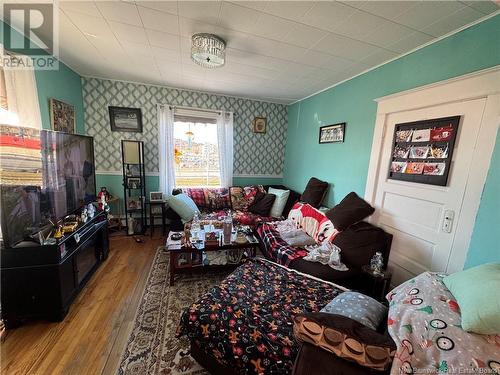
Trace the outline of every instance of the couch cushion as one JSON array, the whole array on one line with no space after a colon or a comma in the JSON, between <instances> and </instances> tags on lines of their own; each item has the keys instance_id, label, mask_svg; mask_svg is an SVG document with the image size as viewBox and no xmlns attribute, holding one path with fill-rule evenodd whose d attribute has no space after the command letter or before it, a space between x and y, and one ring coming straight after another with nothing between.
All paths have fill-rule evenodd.
<instances>
[{"instance_id":1,"label":"couch cushion","mask_svg":"<svg viewBox=\"0 0 500 375\"><path fill-rule=\"evenodd\" d=\"M272 207L270 212L270 216L277 218L281 218L290 193L290 190L286 190L278 189L270 187L267 192L276 196Z\"/></svg>"},{"instance_id":2,"label":"couch cushion","mask_svg":"<svg viewBox=\"0 0 500 375\"><path fill-rule=\"evenodd\" d=\"M372 298L363 294L356 292L344 292L336 297L319 312L323 312L345 316L358 322L374 330L377 330L381 323L386 319L388 311L387 307L383 305L379 302Z\"/></svg>"},{"instance_id":3,"label":"couch cushion","mask_svg":"<svg viewBox=\"0 0 500 375\"><path fill-rule=\"evenodd\" d=\"M300 198L300 201L309 204L317 209L320 206L326 194L329 184L314 177L312 177L309 181L303 193Z\"/></svg>"},{"instance_id":4,"label":"couch cushion","mask_svg":"<svg viewBox=\"0 0 500 375\"><path fill-rule=\"evenodd\" d=\"M385 335L382 335L356 321L343 316L319 312L320 313L307 313L297 315L294 319L294 336L300 342L307 342L332 353L339 357L355 362L362 366L379 370L383 370L387 369L391 366L396 348L395 344L391 338Z\"/></svg>"},{"instance_id":5,"label":"couch cushion","mask_svg":"<svg viewBox=\"0 0 500 375\"><path fill-rule=\"evenodd\" d=\"M254 202L257 193L265 191L262 185L253 185L244 187L236 186L230 187L229 192L230 192L231 208L235 210L247 211L249 206Z\"/></svg>"},{"instance_id":6,"label":"couch cushion","mask_svg":"<svg viewBox=\"0 0 500 375\"><path fill-rule=\"evenodd\" d=\"M193 219L195 213L200 212L194 201L187 195L183 193L171 196L168 200L169 207L173 209L181 218L184 223L189 221Z\"/></svg>"},{"instance_id":7,"label":"couch cushion","mask_svg":"<svg viewBox=\"0 0 500 375\"><path fill-rule=\"evenodd\" d=\"M488 263L451 274L443 279L444 283L456 299L460 308L462 316L461 325L464 330L471 332L482 334L500 334L500 300L497 293L500 289L500 263Z\"/></svg>"},{"instance_id":8,"label":"couch cushion","mask_svg":"<svg viewBox=\"0 0 500 375\"><path fill-rule=\"evenodd\" d=\"M197 207L201 210L208 209L208 204L206 200L204 188L177 188L179 189L174 189L173 194L176 195L180 193L186 194L188 196L193 200Z\"/></svg>"},{"instance_id":9,"label":"couch cushion","mask_svg":"<svg viewBox=\"0 0 500 375\"><path fill-rule=\"evenodd\" d=\"M338 233L332 242L341 249L341 259L349 268L354 267L360 270L363 265L368 265L373 255L378 251L383 251L387 245L387 235L383 229L374 226L366 222L359 222L351 226L342 232Z\"/></svg>"},{"instance_id":10,"label":"couch cushion","mask_svg":"<svg viewBox=\"0 0 500 375\"><path fill-rule=\"evenodd\" d=\"M272 207L275 200L276 196L272 194L267 194L259 192L256 197L255 201L249 206L248 211L255 214L262 216L269 216Z\"/></svg>"},{"instance_id":11,"label":"couch cushion","mask_svg":"<svg viewBox=\"0 0 500 375\"><path fill-rule=\"evenodd\" d=\"M231 203L229 193L229 188L203 188L205 197L206 207L209 210L220 210L227 209L231 208Z\"/></svg>"},{"instance_id":12,"label":"couch cushion","mask_svg":"<svg viewBox=\"0 0 500 375\"><path fill-rule=\"evenodd\" d=\"M373 207L357 195L355 192L351 192L337 205L328 211L326 212L326 216L330 219L338 230L342 231L346 229L351 225L356 223L371 215L374 211Z\"/></svg>"}]
</instances>

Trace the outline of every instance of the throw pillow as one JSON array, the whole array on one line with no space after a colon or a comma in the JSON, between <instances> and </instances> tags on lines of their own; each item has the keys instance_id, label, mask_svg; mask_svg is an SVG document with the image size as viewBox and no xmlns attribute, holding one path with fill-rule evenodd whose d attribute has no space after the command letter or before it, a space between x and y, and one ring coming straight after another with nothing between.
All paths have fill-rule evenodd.
<instances>
[{"instance_id":1,"label":"throw pillow","mask_svg":"<svg viewBox=\"0 0 500 375\"><path fill-rule=\"evenodd\" d=\"M351 192L337 205L325 213L326 215L332 222L337 230L342 231L351 225L356 223L371 215L375 209L369 204L361 198L354 192Z\"/></svg>"},{"instance_id":2,"label":"throw pillow","mask_svg":"<svg viewBox=\"0 0 500 375\"><path fill-rule=\"evenodd\" d=\"M230 192L231 208L236 211L247 211L249 206L254 202L257 193L265 191L262 185L256 185L243 187L234 186L230 188Z\"/></svg>"},{"instance_id":3,"label":"throw pillow","mask_svg":"<svg viewBox=\"0 0 500 375\"><path fill-rule=\"evenodd\" d=\"M380 324L387 317L388 309L383 304L370 297L357 292L344 292L336 297L322 309L319 312L323 312L345 316L358 322L376 331Z\"/></svg>"},{"instance_id":4,"label":"throw pillow","mask_svg":"<svg viewBox=\"0 0 500 375\"><path fill-rule=\"evenodd\" d=\"M312 177L309 181L303 193L300 198L300 201L307 203L316 208L320 206L326 194L329 184L314 177Z\"/></svg>"},{"instance_id":5,"label":"throw pillow","mask_svg":"<svg viewBox=\"0 0 500 375\"><path fill-rule=\"evenodd\" d=\"M396 350L396 346L390 336L381 334L363 325L356 321L343 316L332 314L318 312L316 313L307 313L299 314L294 317L294 325L293 330L296 340L300 342L306 342L332 353L341 358L355 362L360 365L369 368L377 370L385 370L390 367Z\"/></svg>"},{"instance_id":6,"label":"throw pillow","mask_svg":"<svg viewBox=\"0 0 500 375\"><path fill-rule=\"evenodd\" d=\"M177 195L171 196L167 201L169 207L173 209L181 218L182 222L185 223L193 219L196 212L200 212L198 208L192 199L187 195L183 193Z\"/></svg>"},{"instance_id":7,"label":"throw pillow","mask_svg":"<svg viewBox=\"0 0 500 375\"><path fill-rule=\"evenodd\" d=\"M461 325L464 330L481 334L500 334L500 300L497 293L500 289L500 263L488 263L449 275L443 278L444 283L456 299L461 311Z\"/></svg>"},{"instance_id":8,"label":"throw pillow","mask_svg":"<svg viewBox=\"0 0 500 375\"><path fill-rule=\"evenodd\" d=\"M259 192L256 196L253 204L249 206L248 210L253 213L265 217L269 216L270 211L274 203L276 196L273 194L267 194Z\"/></svg>"},{"instance_id":9,"label":"throw pillow","mask_svg":"<svg viewBox=\"0 0 500 375\"><path fill-rule=\"evenodd\" d=\"M285 206L287 201L290 194L290 190L274 189L276 188L269 187L268 192L269 194L273 194L277 197L276 198L271 209L270 214L271 217L280 218L282 215Z\"/></svg>"}]
</instances>

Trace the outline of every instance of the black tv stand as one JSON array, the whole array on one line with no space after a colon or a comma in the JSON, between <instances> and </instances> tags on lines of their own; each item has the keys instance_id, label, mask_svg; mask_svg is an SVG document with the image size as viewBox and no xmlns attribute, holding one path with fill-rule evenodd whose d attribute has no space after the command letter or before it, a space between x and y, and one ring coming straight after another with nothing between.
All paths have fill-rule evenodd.
<instances>
[{"instance_id":1,"label":"black tv stand","mask_svg":"<svg viewBox=\"0 0 500 375\"><path fill-rule=\"evenodd\" d=\"M105 212L98 212L94 217L78 227L75 232L67 234L53 245L44 245L24 243L22 247L6 248L1 249L1 312L2 318L8 327L14 327L26 319L37 318L47 319L53 321L62 321L66 315L72 302L102 262L108 257L109 247L107 217Z\"/></svg>"}]
</instances>

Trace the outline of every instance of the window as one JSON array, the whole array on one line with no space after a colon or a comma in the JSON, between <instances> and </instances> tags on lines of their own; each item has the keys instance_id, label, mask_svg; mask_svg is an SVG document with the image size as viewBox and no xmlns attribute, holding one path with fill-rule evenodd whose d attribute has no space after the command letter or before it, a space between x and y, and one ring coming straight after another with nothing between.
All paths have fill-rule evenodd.
<instances>
[{"instance_id":1,"label":"window","mask_svg":"<svg viewBox=\"0 0 500 375\"><path fill-rule=\"evenodd\" d=\"M184 187L221 186L221 179L217 132L217 125L215 120L209 119L175 115L174 120L175 187Z\"/></svg>"}]
</instances>

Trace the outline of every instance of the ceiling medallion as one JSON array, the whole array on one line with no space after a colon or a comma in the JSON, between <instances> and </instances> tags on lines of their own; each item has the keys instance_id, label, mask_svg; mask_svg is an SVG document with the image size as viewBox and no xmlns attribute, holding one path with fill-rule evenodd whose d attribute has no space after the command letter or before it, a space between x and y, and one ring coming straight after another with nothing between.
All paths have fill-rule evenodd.
<instances>
[{"instance_id":1,"label":"ceiling medallion","mask_svg":"<svg viewBox=\"0 0 500 375\"><path fill-rule=\"evenodd\" d=\"M223 66L225 63L225 51L226 45L225 41L216 35L205 33L199 33L192 36L191 57L194 62L199 65L208 68L215 68Z\"/></svg>"}]
</instances>

